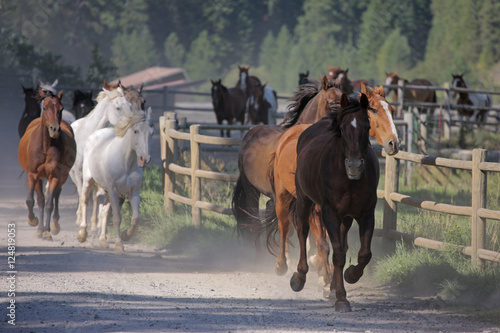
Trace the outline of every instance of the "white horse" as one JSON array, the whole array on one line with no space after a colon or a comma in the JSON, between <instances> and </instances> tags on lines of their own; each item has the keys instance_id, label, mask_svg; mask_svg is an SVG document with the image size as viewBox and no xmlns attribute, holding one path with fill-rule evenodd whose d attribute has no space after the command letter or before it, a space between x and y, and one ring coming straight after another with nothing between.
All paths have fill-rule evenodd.
<instances>
[{"instance_id":1,"label":"white horse","mask_svg":"<svg viewBox=\"0 0 500 333\"><path fill-rule=\"evenodd\" d=\"M56 79L52 84L48 83L45 83L39 80L38 81L38 88L46 93L49 92L53 94L55 96L57 96L57 92L56 87L58 83L58 79ZM63 109L62 114L62 119L70 124L72 124L76 119L76 118L73 113L65 109Z\"/></svg>"},{"instance_id":2,"label":"white horse","mask_svg":"<svg viewBox=\"0 0 500 333\"><path fill-rule=\"evenodd\" d=\"M105 81L103 89L99 94L97 98L98 103L93 110L85 117L77 120L71 124L77 145L77 154L75 162L69 174L76 186L78 193L81 193L83 174L84 148L88 137L95 131L110 126L122 126L127 122L126 118L134 114L145 115L144 111L134 103L130 102L120 84L117 86L108 86ZM97 214L97 193L94 196L94 204L92 216L92 231L97 231L97 226L96 216ZM81 219L82 211L79 205L77 212L77 219L76 224L79 225L82 223Z\"/></svg>"},{"instance_id":3,"label":"white horse","mask_svg":"<svg viewBox=\"0 0 500 333\"><path fill-rule=\"evenodd\" d=\"M93 132L88 139L84 150L83 171L83 182L80 194L80 207L82 207L82 221L77 237L80 242L85 242L87 237L86 209L88 204L91 190L96 185L106 192L106 203L100 214L102 218L101 225L101 233L99 239L100 245L107 248L106 234L107 218L110 204L113 211L113 221L116 231L115 252L123 252L122 240L129 240L133 234L139 222L140 216L140 192L143 174L142 169L150 162L149 144L153 131L151 120L151 107L145 115L135 114L123 118L128 122L114 128L106 128ZM121 214L120 198L129 198L132 208L132 218L131 227L120 234Z\"/></svg>"}]
</instances>

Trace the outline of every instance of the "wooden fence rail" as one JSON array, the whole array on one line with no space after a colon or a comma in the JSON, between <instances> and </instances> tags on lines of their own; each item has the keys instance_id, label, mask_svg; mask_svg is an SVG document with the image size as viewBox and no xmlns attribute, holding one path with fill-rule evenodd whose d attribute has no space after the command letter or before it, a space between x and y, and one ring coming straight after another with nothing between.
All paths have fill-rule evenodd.
<instances>
[{"instance_id":1,"label":"wooden fence rail","mask_svg":"<svg viewBox=\"0 0 500 333\"><path fill-rule=\"evenodd\" d=\"M500 221L500 211L486 208L487 179L486 172L500 172L500 163L486 162L486 149L473 149L473 161L465 161L422 155L401 151L393 156L386 156L381 147L374 147L380 158L385 158L385 177L384 190L378 190L377 195L384 202L383 215L383 229L376 229L375 235L414 243L415 245L438 250L445 248L446 244L438 241L410 235L397 231L397 210L398 204L402 204L442 213L471 217L471 246L462 247L462 252L470 257L474 265L483 266L483 259L500 263L500 252L484 249L485 219ZM233 215L231 209L207 202L201 200L201 178L231 182L236 182L239 175L202 170L200 160L200 144L231 146L237 146L241 144L241 139L215 137L200 134L200 125L190 125L189 133L177 131L175 113L167 111L164 116L160 117L161 151L162 166L165 178L164 191L165 207L168 211L173 212L175 201L191 206L193 223L196 227L201 224L201 213L202 209L229 215ZM399 167L400 161L410 162L432 166L468 170L472 171L472 206L459 206L425 200L398 193L399 179ZM192 197L188 198L175 193L175 174L187 175L191 177ZM190 167L178 166L178 140L185 140L190 142L191 152L191 160Z\"/></svg>"}]
</instances>

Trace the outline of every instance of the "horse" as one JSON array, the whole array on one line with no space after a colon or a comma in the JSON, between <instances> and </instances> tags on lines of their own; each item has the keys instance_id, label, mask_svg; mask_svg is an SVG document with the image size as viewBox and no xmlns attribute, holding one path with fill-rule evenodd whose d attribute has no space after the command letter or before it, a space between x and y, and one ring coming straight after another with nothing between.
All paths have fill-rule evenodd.
<instances>
[{"instance_id":1,"label":"horse","mask_svg":"<svg viewBox=\"0 0 500 333\"><path fill-rule=\"evenodd\" d=\"M126 120L122 118L126 115L141 113L144 114L143 105L144 100L140 94L139 90L124 88L119 81L117 84L111 85L104 81L103 87L97 98L97 104L93 110L86 116L75 121L71 125L75 135L75 139L78 148L75 162L70 172L70 176L77 188L78 193L81 193L83 177L83 165L84 157L83 153L87 139L93 131L110 126L118 126ZM94 203L92 217L92 224L91 231L97 231L97 197L94 195ZM82 213L80 205L77 211L77 217L76 224L80 226Z\"/></svg>"},{"instance_id":2,"label":"horse","mask_svg":"<svg viewBox=\"0 0 500 333\"><path fill-rule=\"evenodd\" d=\"M40 107L40 103L36 100L37 92L32 88L26 88L22 85L24 95L25 105L24 110L18 125L18 132L20 139L23 136L28 126L32 121L40 116L41 111Z\"/></svg>"},{"instance_id":3,"label":"horse","mask_svg":"<svg viewBox=\"0 0 500 333\"><path fill-rule=\"evenodd\" d=\"M246 67L238 65L239 73L239 78L237 82L235 87L240 89L244 91L247 99L250 98L251 95L254 88L261 85L261 82L259 78L255 76L250 76L249 73L250 66Z\"/></svg>"},{"instance_id":4,"label":"horse","mask_svg":"<svg viewBox=\"0 0 500 333\"><path fill-rule=\"evenodd\" d=\"M299 73L299 78L298 85L301 85L310 82L309 78L308 80L309 75L309 71L308 69L306 73Z\"/></svg>"},{"instance_id":5,"label":"horse","mask_svg":"<svg viewBox=\"0 0 500 333\"><path fill-rule=\"evenodd\" d=\"M413 102L436 103L437 101L436 94L434 90L411 89L405 88L404 91L404 100L408 102ZM431 82L425 79L415 79L410 82L408 80L400 78L396 72L392 73L386 73L385 85L398 85L399 80L404 80L406 85L425 86L432 86ZM394 96L393 100L395 103L398 99L398 90L395 88L386 88L386 96L392 91L394 91ZM422 114L426 114L429 112L432 114L435 110L432 108L418 108Z\"/></svg>"},{"instance_id":6,"label":"horse","mask_svg":"<svg viewBox=\"0 0 500 333\"><path fill-rule=\"evenodd\" d=\"M348 78L347 73L348 73L348 69L344 70L339 69L336 80L337 79L338 80L340 87L341 90L348 95L352 95L354 93L354 89L351 84L351 82Z\"/></svg>"},{"instance_id":7,"label":"horse","mask_svg":"<svg viewBox=\"0 0 500 333\"><path fill-rule=\"evenodd\" d=\"M279 249L276 261L276 269L277 274L282 275L286 273L287 267L285 249L286 241L289 228L288 208L295 195L295 187L294 178L297 155L296 151L296 147L299 136L306 128L310 126L309 124L295 125L285 132L279 140L275 150L273 170L273 177L274 193L276 204L276 214L278 218L278 227L280 234L280 240ZM384 98L384 90L382 86L375 88L366 87L362 83L361 90L363 95L367 96L369 103L370 126L369 135L376 138L377 141L383 141L381 134L387 135L391 132L397 140L397 133L394 124L388 120L392 119L390 106ZM329 251L329 245L326 239L327 233L318 218L320 211L318 206L310 221L311 232L313 233L318 256L319 258L318 273L323 270L324 285L328 285L331 279L330 266L328 263ZM397 149L395 149L391 146L384 146L385 152L397 153ZM270 225L274 231L276 225L271 225L276 221L271 221ZM271 230L268 233L268 243L271 238Z\"/></svg>"},{"instance_id":8,"label":"horse","mask_svg":"<svg viewBox=\"0 0 500 333\"><path fill-rule=\"evenodd\" d=\"M369 143L369 132L370 126L368 110L369 105L368 98L363 93L358 101L353 99L349 100L344 93L341 99L340 108L336 107L326 118L310 126L301 133L296 146L297 154L295 179L296 199L289 205L291 209L298 235L300 254L296 272L291 276L290 287L297 292L303 289L308 271L306 241L309 231L309 218L316 204L321 208L321 220L327 231L333 248L333 261L334 270L331 288L336 294L335 310L341 312L351 311L350 304L347 300L344 282L353 283L358 281L371 258L371 243L375 221L374 213L377 200L377 189L379 178L379 166L377 158ZM358 222L361 247L358 253L358 263L349 267L343 276L343 271L346 260L347 245L347 235L354 218Z\"/></svg>"},{"instance_id":9,"label":"horse","mask_svg":"<svg viewBox=\"0 0 500 333\"><path fill-rule=\"evenodd\" d=\"M211 80L212 86L211 91L212 101L218 125L219 124L220 126L225 119L229 125L233 125L233 121L239 121L243 126L245 119L246 97L244 91L239 88L228 88L223 85L220 79L216 81ZM229 138L230 135L230 130L227 128L226 133ZM224 136L222 128L220 131L222 137Z\"/></svg>"},{"instance_id":10,"label":"horse","mask_svg":"<svg viewBox=\"0 0 500 333\"><path fill-rule=\"evenodd\" d=\"M124 251L122 240L126 241L131 238L140 220L140 192L143 173L142 169L150 163L149 145L153 131L151 120L151 108L149 108L147 114L139 113L125 115L123 122L113 128L105 128L97 130L90 135L84 150L83 175L83 182L80 194L80 205L82 209L82 221L77 237L80 242L85 242L87 237L86 209L89 201L89 197L93 186L97 186L106 192L106 202L101 212L103 217L99 242L101 247L107 248L106 233L108 211L111 206L113 213L113 222L116 230L115 251L120 253ZM129 229L120 234L121 216L121 204L120 199L126 197L130 200L132 208L132 221Z\"/></svg>"},{"instance_id":11,"label":"horse","mask_svg":"<svg viewBox=\"0 0 500 333\"><path fill-rule=\"evenodd\" d=\"M328 68L327 75L326 75L329 80L333 80L337 79L338 75L341 71L340 67L336 66L330 66L329 64Z\"/></svg>"},{"instance_id":12,"label":"horse","mask_svg":"<svg viewBox=\"0 0 500 333\"><path fill-rule=\"evenodd\" d=\"M45 94L50 93L54 95L58 94L57 93L56 87L58 83L58 79L56 79L52 84L48 83L49 82L45 83L38 79L37 92L43 91ZM75 115L69 111L65 109L62 112L62 119L69 123L70 124L74 122L76 120Z\"/></svg>"},{"instance_id":13,"label":"horse","mask_svg":"<svg viewBox=\"0 0 500 333\"><path fill-rule=\"evenodd\" d=\"M262 123L268 125L269 113L276 113L278 105L277 102L277 94L275 90L271 87L265 84L263 85L257 86L253 89L251 97L247 100L248 121L252 124L257 124Z\"/></svg>"},{"instance_id":14,"label":"horse","mask_svg":"<svg viewBox=\"0 0 500 333\"><path fill-rule=\"evenodd\" d=\"M259 249L257 238L261 231L261 224L259 218L259 198L261 194L271 198L266 205L269 211L274 205L273 171L274 155L277 144L284 132L291 127L300 124L310 124L319 120L329 112L332 105L338 103L342 93L337 85L324 76L320 84L312 82L299 86L291 98L292 103L288 106L288 112L283 123L279 125L270 126L262 125L251 128L242 139L238 159L239 176L234 189L232 199L232 210L236 220L238 234L243 237L253 239ZM387 154L394 155L399 151L399 141L392 117L393 109L387 101L382 87L373 89L364 87L363 92L368 95L371 108L378 110L377 114L371 114L370 120L372 124L370 133L384 148Z\"/></svg>"},{"instance_id":15,"label":"horse","mask_svg":"<svg viewBox=\"0 0 500 333\"><path fill-rule=\"evenodd\" d=\"M492 105L492 96L488 94L481 93L477 93L459 92L457 102L458 105L471 105L480 108L475 110L462 108L458 108L458 112L461 117L465 116L471 118L473 122L479 121L483 124L486 120L486 116L489 109ZM463 74L459 75L452 74L453 79L452 88L465 88L470 89L470 88L463 78ZM451 95L455 99L457 92L453 91Z\"/></svg>"},{"instance_id":16,"label":"horse","mask_svg":"<svg viewBox=\"0 0 500 333\"><path fill-rule=\"evenodd\" d=\"M75 90L73 98L73 111L75 114L76 119L80 119L80 118L84 117L94 109L95 104L92 98L92 91L87 92L83 92L79 90Z\"/></svg>"},{"instance_id":17,"label":"horse","mask_svg":"<svg viewBox=\"0 0 500 333\"><path fill-rule=\"evenodd\" d=\"M61 119L63 107L60 101L63 96L63 90L56 96L40 91L40 102L42 110L41 116L30 123L20 141L18 151L18 159L22 168L27 175L27 184L28 194L26 200L28 208L28 225L33 226L38 226L37 237L46 240L52 240L51 232L55 235L60 232L59 217L59 197L62 186L67 180L69 171L73 165L76 155L76 145L71 127L68 123ZM40 219L33 213L34 202L34 191L36 191ZM43 179L48 179L48 188L46 202L43 190ZM50 222L52 217L52 226Z\"/></svg>"}]
</instances>

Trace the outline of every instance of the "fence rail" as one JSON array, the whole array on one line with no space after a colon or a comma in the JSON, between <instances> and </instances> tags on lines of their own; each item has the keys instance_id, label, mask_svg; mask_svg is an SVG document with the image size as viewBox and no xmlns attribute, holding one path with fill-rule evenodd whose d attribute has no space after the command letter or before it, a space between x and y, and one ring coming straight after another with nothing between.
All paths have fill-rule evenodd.
<instances>
[{"instance_id":1,"label":"fence rail","mask_svg":"<svg viewBox=\"0 0 500 333\"><path fill-rule=\"evenodd\" d=\"M380 158L385 158L385 177L384 190L377 190L377 197L383 201L383 228L375 230L375 235L395 240L403 240L419 246L437 250L443 250L447 244L439 241L402 233L397 230L397 210L398 204L403 204L440 213L471 217L471 246L465 246L461 248L462 252L471 257L471 261L478 266L482 266L484 260L500 263L500 252L484 249L485 243L485 219L500 221L500 211L486 208L486 197L487 183L486 172L500 172L500 163L486 162L486 149L473 149L473 161L465 161L422 155L401 151L393 156L386 156L381 147L374 147ZM167 112L160 119L162 165L165 177L164 194L165 206L168 211L173 211L175 201L192 206L192 212L193 224L198 227L201 223L202 209L227 215L232 215L231 209L201 200L201 179L211 179L229 182L236 182L239 175L202 170L200 166L200 144L231 146L236 146L241 143L241 139L222 138L199 134L201 125L191 125L189 133L179 132L176 127L175 113ZM399 165L401 161L415 163L432 166L466 170L472 171L472 206L460 206L426 200L409 196L398 192L399 181ZM174 192L176 174L191 176L192 198L184 197ZM190 141L191 153L191 167L178 166L178 145L175 140Z\"/></svg>"}]
</instances>

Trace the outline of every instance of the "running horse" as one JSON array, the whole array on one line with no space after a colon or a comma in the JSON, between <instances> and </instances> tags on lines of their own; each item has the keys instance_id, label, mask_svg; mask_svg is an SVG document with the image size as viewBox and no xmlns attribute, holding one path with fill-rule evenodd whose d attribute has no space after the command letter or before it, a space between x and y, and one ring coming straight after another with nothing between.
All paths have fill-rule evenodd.
<instances>
[{"instance_id":1,"label":"running horse","mask_svg":"<svg viewBox=\"0 0 500 333\"><path fill-rule=\"evenodd\" d=\"M32 121L21 139L18 150L18 157L20 165L27 175L27 185L28 193L26 201L28 208L28 222L30 226L38 226L37 237L46 240L52 240L51 234L58 234L60 230L59 221L59 197L62 186L66 181L76 157L76 145L71 127L68 123L61 119L63 107L60 101L63 95L62 90L56 97L50 93L46 94L42 89L40 93L42 113L40 117ZM33 211L35 191L36 190L40 221ZM43 191L43 179L48 179L48 188L46 202ZM52 227L50 223L52 217L53 218Z\"/></svg>"},{"instance_id":2,"label":"running horse","mask_svg":"<svg viewBox=\"0 0 500 333\"><path fill-rule=\"evenodd\" d=\"M306 242L309 232L309 219L316 205L320 207L322 222L326 229L333 248L333 261L334 270L331 288L336 294L335 310L341 312L351 311L350 304L347 300L344 279L351 284L357 282L363 274L364 269L371 259L371 243L375 221L374 213L377 200L377 189L379 178L379 166L377 158L369 143L370 124L368 111L369 103L366 95L362 94L359 101L354 99L349 100L344 93L341 98L340 107L335 106L325 119L320 120L302 131L296 146L297 154L295 179L296 199L290 203L291 214L296 220L294 224L298 234L300 254L297 270L290 279L290 287L297 292L303 289L308 271ZM343 274L346 261L347 243L347 235L354 219L358 222L361 245L358 255L358 265L351 265Z\"/></svg>"},{"instance_id":3,"label":"running horse","mask_svg":"<svg viewBox=\"0 0 500 333\"><path fill-rule=\"evenodd\" d=\"M404 88L404 100L407 102L413 102L436 103L437 101L436 94L434 90L412 89ZM410 82L408 80L400 78L397 72L391 73L386 73L385 85L398 85L399 80L404 80L405 85L424 86L432 86L431 82L425 79L415 79ZM398 97L398 88L389 88L385 90L387 95L392 91L394 91L394 97L393 101L397 103ZM427 114L429 110L431 114L434 112L434 108L419 108L421 114Z\"/></svg>"},{"instance_id":4,"label":"running horse","mask_svg":"<svg viewBox=\"0 0 500 333\"><path fill-rule=\"evenodd\" d=\"M299 78L298 85L302 85L303 84L308 83L310 82L309 77L309 71L308 69L306 73L299 73Z\"/></svg>"},{"instance_id":5,"label":"running horse","mask_svg":"<svg viewBox=\"0 0 500 333\"><path fill-rule=\"evenodd\" d=\"M216 81L211 80L212 86L211 91L212 101L218 125L219 124L220 126L225 119L229 125L233 125L233 121L239 121L243 126L245 119L245 109L246 99L244 91L238 88L228 88L222 84L220 79ZM227 128L226 133L229 138L230 135L230 130ZM222 137L224 136L222 128L220 131Z\"/></svg>"},{"instance_id":6,"label":"running horse","mask_svg":"<svg viewBox=\"0 0 500 333\"><path fill-rule=\"evenodd\" d=\"M94 108L95 104L92 98L92 91L84 92L79 90L75 90L73 98L73 111L77 120L84 117L91 112Z\"/></svg>"},{"instance_id":7,"label":"running horse","mask_svg":"<svg viewBox=\"0 0 500 333\"><path fill-rule=\"evenodd\" d=\"M470 105L480 108L475 110L463 108L458 108L457 111L461 117L465 116L471 118L473 122L479 121L483 123L486 121L486 116L489 109L492 105L492 98L490 94L479 93L459 92L457 102L458 105ZM452 74L453 78L452 87L455 88L463 88L470 89L470 88L463 78L463 74L459 75ZM454 99L456 97L457 91L453 91L451 95Z\"/></svg>"},{"instance_id":8,"label":"running horse","mask_svg":"<svg viewBox=\"0 0 500 333\"><path fill-rule=\"evenodd\" d=\"M292 97L285 120L282 124L271 126L262 125L251 128L242 139L238 160L239 176L232 196L232 210L237 222L238 234L245 238L254 240L259 250L258 236L262 230L259 214L259 200L261 193L270 198L266 205L268 211L273 217L274 203L273 172L274 155L277 144L284 132L293 126L300 124L311 124L321 119L330 111L331 106L339 102L342 94L337 84L331 82L325 75L320 84L312 82L299 86L297 90ZM369 99L371 108L378 110L376 114L370 114L371 130L370 134L383 146L387 154L394 155L399 151L399 141L392 117L393 109L386 100L383 87L373 89L362 88Z\"/></svg>"}]
</instances>

